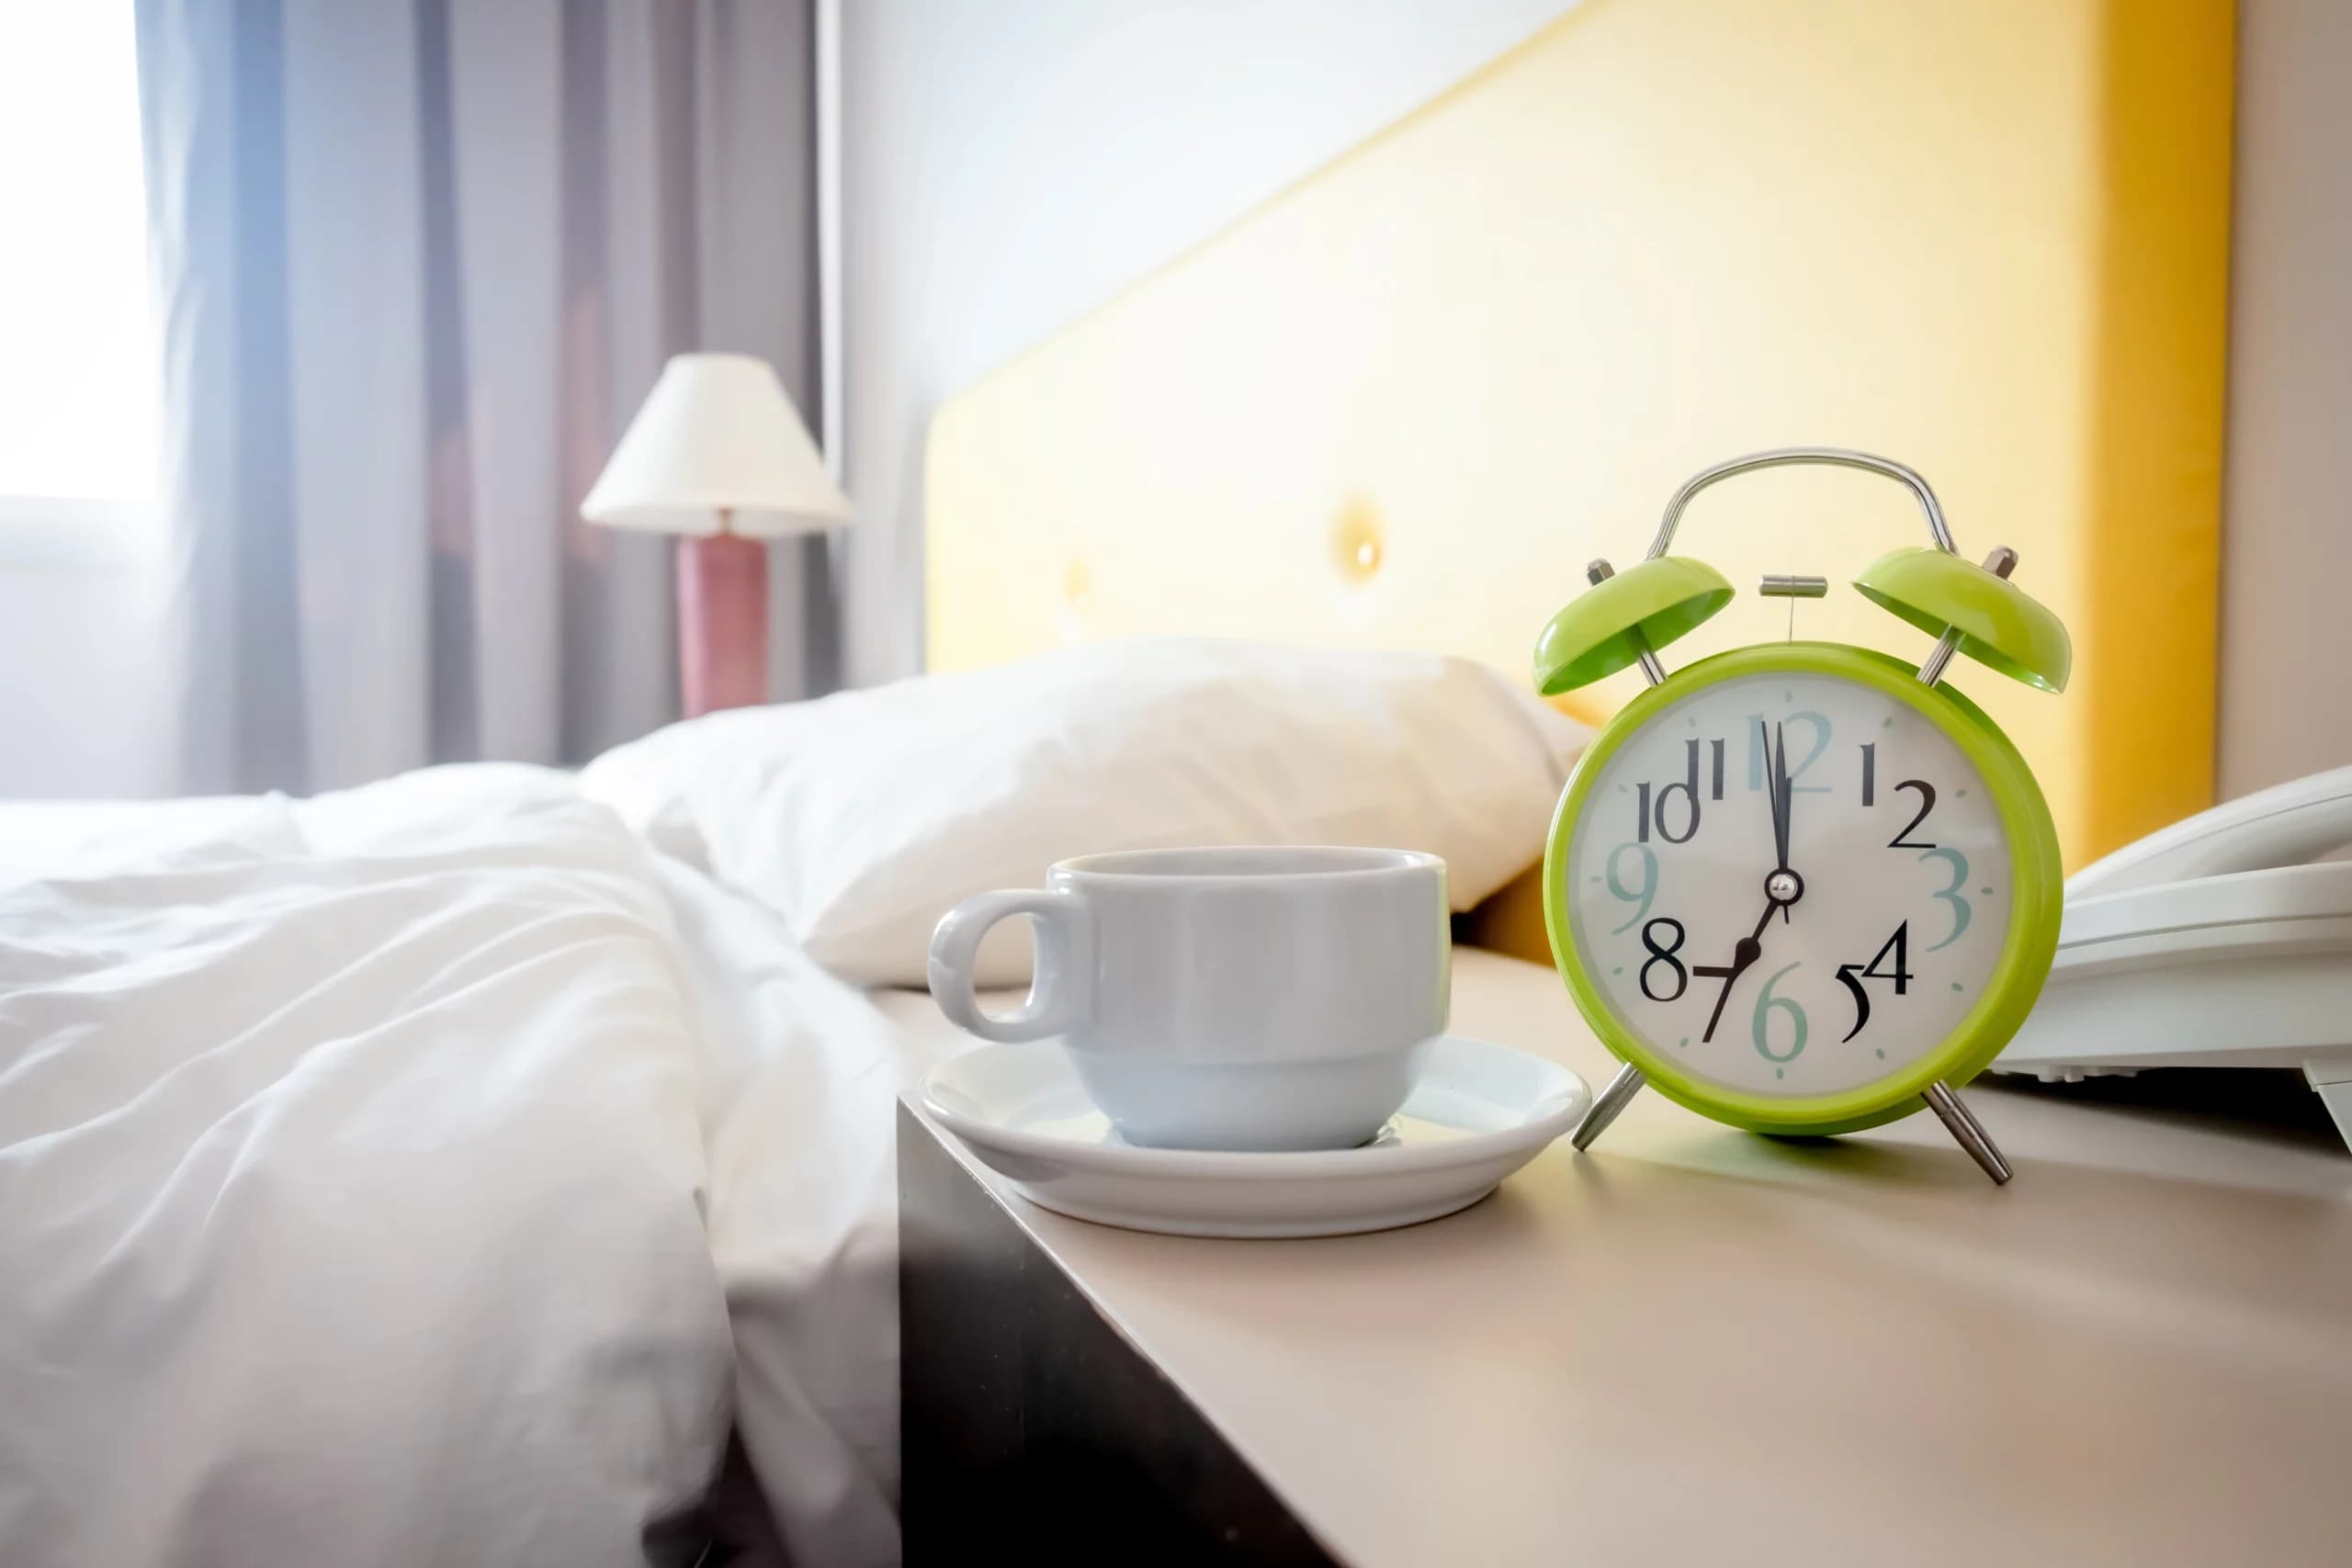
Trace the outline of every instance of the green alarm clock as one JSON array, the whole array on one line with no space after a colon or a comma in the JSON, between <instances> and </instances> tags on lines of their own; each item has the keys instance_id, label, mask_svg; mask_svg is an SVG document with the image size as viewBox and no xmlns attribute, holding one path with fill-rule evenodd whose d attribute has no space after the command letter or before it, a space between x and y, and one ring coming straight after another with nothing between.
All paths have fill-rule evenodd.
<instances>
[{"instance_id":1,"label":"green alarm clock","mask_svg":"<svg viewBox=\"0 0 2352 1568\"><path fill-rule=\"evenodd\" d=\"M1693 475L1671 498L1645 562L1622 573L1592 562L1589 589L1545 625L1533 655L1538 689L1555 695L1637 664L1650 683L1601 729L1573 772L1555 815L1543 871L1545 920L1556 964L1585 1021L1624 1066L1571 1136L1585 1149L1645 1083L1702 1115L1764 1134L1806 1135L1852 1132L1930 1108L1997 1184L2011 1168L1955 1092L2001 1051L2032 1007L2054 957L2064 893L2060 854L2050 811L2027 763L1995 722L1941 678L1956 652L2041 690L2063 690L2072 653L2060 620L2008 581L2018 555L2000 547L1980 566L1959 556L1936 496L1917 472L1884 457L1834 448L1791 448L1738 457ZM1921 665L1839 643L1793 641L1741 648L1667 673L1657 652L1722 609L1735 591L1712 567L1668 553L1683 510L1705 488L1741 473L1796 464L1828 464L1879 473L1909 487L1925 515L1933 547L1898 549L1868 565L1853 584L1864 596L1939 638ZM1819 597L1824 578L1767 577L1765 593Z\"/></svg>"}]
</instances>

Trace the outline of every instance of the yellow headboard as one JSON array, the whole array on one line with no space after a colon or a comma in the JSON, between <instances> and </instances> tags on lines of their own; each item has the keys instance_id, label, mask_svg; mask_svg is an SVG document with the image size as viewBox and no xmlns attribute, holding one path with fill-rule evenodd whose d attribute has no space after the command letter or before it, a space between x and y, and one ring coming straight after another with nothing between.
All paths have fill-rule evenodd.
<instances>
[{"instance_id":1,"label":"yellow headboard","mask_svg":"<svg viewBox=\"0 0 2352 1568\"><path fill-rule=\"evenodd\" d=\"M1539 36L945 406L933 426L927 471L929 660L941 670L1005 660L1069 639L1183 631L1458 651L1525 677L1535 631L1581 585L1587 558L1638 559L1676 483L1714 459L1769 446L1822 444L1872 449L1917 467L1938 489L1963 553L2016 546L2019 583L2065 618L2076 642L2074 686L2053 698L1962 662L1953 675L2015 738L2042 778L2073 865L2210 801L2233 27L2221 0L1589 0ZM1764 570L1829 575L1832 598L1795 607L1795 631L1921 657L1928 641L1842 585L1883 548L1926 541L1910 499L1882 480L1817 469L1746 479L1697 502L1675 541L1743 588L1733 607L1670 650L1668 664L1786 633L1790 604L1748 592ZM1599 717L1631 693L1630 673L1577 695L1579 712Z\"/></svg>"}]
</instances>

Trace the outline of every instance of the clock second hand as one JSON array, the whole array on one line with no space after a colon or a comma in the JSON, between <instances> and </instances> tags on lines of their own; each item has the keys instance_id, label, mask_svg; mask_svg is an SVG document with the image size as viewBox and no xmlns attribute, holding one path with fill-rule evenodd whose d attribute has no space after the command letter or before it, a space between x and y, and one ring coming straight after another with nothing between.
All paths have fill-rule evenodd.
<instances>
[{"instance_id":1,"label":"clock second hand","mask_svg":"<svg viewBox=\"0 0 2352 1568\"><path fill-rule=\"evenodd\" d=\"M1789 866L1790 822L1792 792L1785 765L1785 739L1782 727L1776 725L1773 737L1766 737L1759 718L1759 740L1773 761L1770 801L1777 865L1764 885L1769 903L1751 933L1736 942L1732 962L1728 966L1693 965L1692 974L1707 977L1720 977L1723 983L1701 1042L1710 1043L1737 978L1761 957L1760 938L1776 912L1787 919L1789 908L1803 896L1803 881Z\"/></svg>"}]
</instances>

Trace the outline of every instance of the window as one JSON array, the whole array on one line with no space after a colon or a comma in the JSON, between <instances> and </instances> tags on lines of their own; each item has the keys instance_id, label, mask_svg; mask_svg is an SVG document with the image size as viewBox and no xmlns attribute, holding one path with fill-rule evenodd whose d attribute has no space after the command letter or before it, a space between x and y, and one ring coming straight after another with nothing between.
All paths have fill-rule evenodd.
<instances>
[{"instance_id":1,"label":"window","mask_svg":"<svg viewBox=\"0 0 2352 1568\"><path fill-rule=\"evenodd\" d=\"M105 530L145 515L154 493L158 432L158 388L147 265L136 57L131 0L0 0L0 528Z\"/></svg>"}]
</instances>

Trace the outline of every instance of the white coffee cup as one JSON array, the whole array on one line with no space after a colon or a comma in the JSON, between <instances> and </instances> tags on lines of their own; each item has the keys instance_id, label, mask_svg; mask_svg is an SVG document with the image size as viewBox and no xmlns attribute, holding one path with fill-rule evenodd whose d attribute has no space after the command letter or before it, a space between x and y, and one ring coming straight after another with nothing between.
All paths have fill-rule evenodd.
<instances>
[{"instance_id":1,"label":"white coffee cup","mask_svg":"<svg viewBox=\"0 0 2352 1568\"><path fill-rule=\"evenodd\" d=\"M993 1042L1062 1036L1084 1088L1130 1143L1181 1148L1285 1150L1349 1147L1371 1138L1405 1100L1450 1012L1450 927L1444 862L1430 854L1382 849L1256 847L1143 851L1081 856L1052 866L1046 889L987 892L963 900L935 929L929 962L930 988L944 1014L968 1032ZM1034 919L1035 964L1027 1000L1001 1016L983 1011L975 996L974 962L981 940L996 921L1018 913Z\"/></svg>"}]
</instances>

